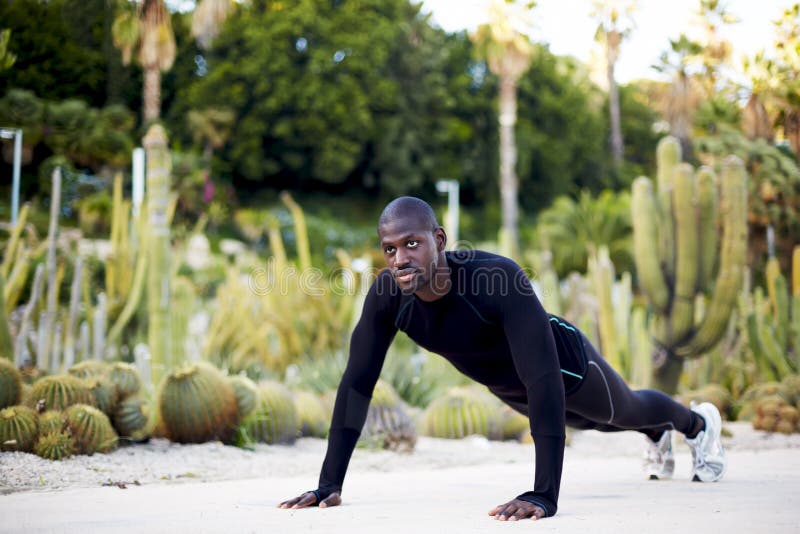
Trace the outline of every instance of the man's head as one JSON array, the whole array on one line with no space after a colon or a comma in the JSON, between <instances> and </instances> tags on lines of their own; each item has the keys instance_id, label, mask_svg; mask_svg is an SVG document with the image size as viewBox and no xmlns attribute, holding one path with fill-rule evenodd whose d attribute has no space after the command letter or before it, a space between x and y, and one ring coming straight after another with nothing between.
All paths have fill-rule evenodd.
<instances>
[{"instance_id":1,"label":"man's head","mask_svg":"<svg viewBox=\"0 0 800 534\"><path fill-rule=\"evenodd\" d=\"M438 223L430 205L424 201L414 197L400 197L387 204L378 221L378 234L386 263L401 290L407 293L418 292L426 296L435 296L433 282L437 271L447 266L444 254L446 242L446 235L443 228Z\"/></svg>"}]
</instances>

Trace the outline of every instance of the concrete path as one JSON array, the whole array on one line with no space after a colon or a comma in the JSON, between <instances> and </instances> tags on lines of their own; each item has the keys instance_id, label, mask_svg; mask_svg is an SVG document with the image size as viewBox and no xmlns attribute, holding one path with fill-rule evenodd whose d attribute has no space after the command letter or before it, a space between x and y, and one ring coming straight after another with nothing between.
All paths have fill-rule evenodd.
<instances>
[{"instance_id":1,"label":"concrete path","mask_svg":"<svg viewBox=\"0 0 800 534\"><path fill-rule=\"evenodd\" d=\"M311 487L309 477L217 482L78 489L55 492L29 492L0 496L0 532L33 534L38 533L276 533L314 532L325 533L461 533L520 532L641 533L800 533L800 450L784 449L764 451L729 451L730 467L724 481L712 484L691 483L688 479L689 454L677 454L677 478L671 481L642 481L637 460L629 457L598 458L566 458L558 517L535 522L501 523L488 518L486 511L531 486L528 464L485 465L420 472L351 473L347 481L345 503L338 508L291 511L276 509L276 503Z\"/></svg>"}]
</instances>

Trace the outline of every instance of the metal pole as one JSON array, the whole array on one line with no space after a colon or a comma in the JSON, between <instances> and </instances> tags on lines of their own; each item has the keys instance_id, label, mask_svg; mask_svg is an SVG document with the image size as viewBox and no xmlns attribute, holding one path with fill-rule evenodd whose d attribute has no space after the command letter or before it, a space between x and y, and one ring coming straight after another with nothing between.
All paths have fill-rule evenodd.
<instances>
[{"instance_id":1,"label":"metal pole","mask_svg":"<svg viewBox=\"0 0 800 534\"><path fill-rule=\"evenodd\" d=\"M133 149L132 168L132 212L134 217L138 216L144 196L145 182L145 150L140 147Z\"/></svg>"},{"instance_id":2,"label":"metal pole","mask_svg":"<svg viewBox=\"0 0 800 534\"><path fill-rule=\"evenodd\" d=\"M15 132L14 141L14 154L13 167L12 190L11 223L12 227L16 226L18 216L19 204L20 174L22 143L22 137L23 133L21 129L17 129Z\"/></svg>"},{"instance_id":3,"label":"metal pole","mask_svg":"<svg viewBox=\"0 0 800 534\"><path fill-rule=\"evenodd\" d=\"M451 220L452 242L453 246L455 246L459 239L459 194L460 190L459 183L455 180L450 180L448 191L448 209Z\"/></svg>"}]
</instances>

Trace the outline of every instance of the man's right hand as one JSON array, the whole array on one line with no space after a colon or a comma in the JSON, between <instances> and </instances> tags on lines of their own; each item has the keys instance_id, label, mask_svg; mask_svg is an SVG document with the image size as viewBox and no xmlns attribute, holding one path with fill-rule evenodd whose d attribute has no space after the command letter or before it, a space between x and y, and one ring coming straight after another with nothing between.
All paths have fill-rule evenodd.
<instances>
[{"instance_id":1,"label":"man's right hand","mask_svg":"<svg viewBox=\"0 0 800 534\"><path fill-rule=\"evenodd\" d=\"M309 491L297 497L281 502L277 507L284 509L298 509L303 508L317 504L317 497L314 492ZM341 504L341 498L339 492L333 492L319 503L319 508L324 508L334 506Z\"/></svg>"}]
</instances>

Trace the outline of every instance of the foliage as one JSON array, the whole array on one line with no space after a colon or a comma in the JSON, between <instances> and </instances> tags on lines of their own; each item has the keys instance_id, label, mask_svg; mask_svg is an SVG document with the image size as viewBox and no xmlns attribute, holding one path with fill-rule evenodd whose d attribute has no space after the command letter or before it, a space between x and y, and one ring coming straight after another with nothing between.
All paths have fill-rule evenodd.
<instances>
[{"instance_id":1,"label":"foliage","mask_svg":"<svg viewBox=\"0 0 800 534\"><path fill-rule=\"evenodd\" d=\"M585 272L590 252L604 245L609 247L609 253L616 268L621 271L632 271L634 267L631 248L632 228L630 212L630 194L626 192L615 193L607 189L595 198L587 191L582 191L577 201L567 196L558 197L551 206L540 213L537 222L540 243L544 249L553 250L553 264L559 276L564 277L571 271Z\"/></svg>"}]
</instances>

